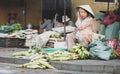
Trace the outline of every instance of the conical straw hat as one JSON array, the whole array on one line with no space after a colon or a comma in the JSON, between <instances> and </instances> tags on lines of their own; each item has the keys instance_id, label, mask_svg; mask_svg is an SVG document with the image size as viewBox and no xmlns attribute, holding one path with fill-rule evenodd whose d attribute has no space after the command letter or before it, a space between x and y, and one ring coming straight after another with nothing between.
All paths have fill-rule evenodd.
<instances>
[{"instance_id":1,"label":"conical straw hat","mask_svg":"<svg viewBox=\"0 0 120 74\"><path fill-rule=\"evenodd\" d=\"M80 5L75 8L78 10L79 10L79 8L85 9L88 13L89 12L93 17L95 16L93 12L93 11L89 5Z\"/></svg>"}]
</instances>

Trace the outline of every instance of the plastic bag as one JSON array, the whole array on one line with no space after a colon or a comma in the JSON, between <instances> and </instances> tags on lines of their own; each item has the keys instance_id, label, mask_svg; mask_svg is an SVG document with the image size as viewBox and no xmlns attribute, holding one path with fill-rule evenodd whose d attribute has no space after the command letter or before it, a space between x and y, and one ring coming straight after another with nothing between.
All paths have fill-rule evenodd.
<instances>
[{"instance_id":1,"label":"plastic bag","mask_svg":"<svg viewBox=\"0 0 120 74\"><path fill-rule=\"evenodd\" d=\"M118 40L120 40L120 29L118 32Z\"/></svg>"},{"instance_id":2,"label":"plastic bag","mask_svg":"<svg viewBox=\"0 0 120 74\"><path fill-rule=\"evenodd\" d=\"M97 41L93 41L95 42L90 43L89 47L90 45L90 54L92 57L96 57L100 59L107 60L109 60L111 55L112 50L111 49L107 44L106 42Z\"/></svg>"},{"instance_id":3,"label":"plastic bag","mask_svg":"<svg viewBox=\"0 0 120 74\"><path fill-rule=\"evenodd\" d=\"M105 35L106 39L113 39L117 37L118 36L118 32L120 28L120 22L114 22L113 24L109 25L105 28Z\"/></svg>"}]
</instances>

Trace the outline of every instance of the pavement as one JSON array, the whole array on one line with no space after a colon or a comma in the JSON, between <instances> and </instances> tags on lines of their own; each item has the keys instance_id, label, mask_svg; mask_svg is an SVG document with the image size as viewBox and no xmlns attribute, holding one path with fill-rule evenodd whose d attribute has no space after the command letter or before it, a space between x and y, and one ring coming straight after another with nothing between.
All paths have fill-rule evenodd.
<instances>
[{"instance_id":1,"label":"pavement","mask_svg":"<svg viewBox=\"0 0 120 74\"><path fill-rule=\"evenodd\" d=\"M19 51L24 51L26 50L27 52L28 48L4 48L0 47L0 74L120 74L120 61L119 59L109 60L108 61L102 60L87 59L83 60L79 60L63 61L51 61L50 64L54 66L57 70L53 70L47 69L48 70L38 69L29 69L17 68L15 67L19 64L23 64L26 63L30 61L30 58L16 58L12 56L12 53Z\"/></svg>"},{"instance_id":2,"label":"pavement","mask_svg":"<svg viewBox=\"0 0 120 74\"><path fill-rule=\"evenodd\" d=\"M0 74L112 74L110 73L104 73L90 72L85 72L71 71L63 70L59 70L45 69L47 70L39 69L30 69L20 68L16 68L16 64L2 63L0 63L0 68L1 66L0 70Z\"/></svg>"}]
</instances>

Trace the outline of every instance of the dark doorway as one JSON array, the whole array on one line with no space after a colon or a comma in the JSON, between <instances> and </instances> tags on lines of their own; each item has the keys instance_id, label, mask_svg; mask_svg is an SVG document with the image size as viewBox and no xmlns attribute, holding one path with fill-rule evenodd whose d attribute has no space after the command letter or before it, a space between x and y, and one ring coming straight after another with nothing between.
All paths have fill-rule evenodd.
<instances>
[{"instance_id":1,"label":"dark doorway","mask_svg":"<svg viewBox=\"0 0 120 74\"><path fill-rule=\"evenodd\" d=\"M95 2L109 2L107 1L111 2L115 2L115 0L95 0Z\"/></svg>"},{"instance_id":2,"label":"dark doorway","mask_svg":"<svg viewBox=\"0 0 120 74\"><path fill-rule=\"evenodd\" d=\"M54 14L57 12L59 12L59 13L61 16L61 18L63 14L64 16L64 0L42 0L42 18L48 18L53 19L54 18ZM66 6L66 15L68 15L68 17L71 17L71 0L65 0L66 2L65 6L66 4L65 8Z\"/></svg>"}]
</instances>

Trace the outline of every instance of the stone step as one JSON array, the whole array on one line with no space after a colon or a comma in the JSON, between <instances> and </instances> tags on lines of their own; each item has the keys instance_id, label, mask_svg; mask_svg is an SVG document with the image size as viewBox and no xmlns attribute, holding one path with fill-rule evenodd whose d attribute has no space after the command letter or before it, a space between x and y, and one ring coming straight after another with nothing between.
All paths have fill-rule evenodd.
<instances>
[{"instance_id":1,"label":"stone step","mask_svg":"<svg viewBox=\"0 0 120 74\"><path fill-rule=\"evenodd\" d=\"M58 72L57 70L55 74L113 74L111 73L106 73L94 72L84 72L74 71L62 70L58 70Z\"/></svg>"},{"instance_id":2,"label":"stone step","mask_svg":"<svg viewBox=\"0 0 120 74\"><path fill-rule=\"evenodd\" d=\"M120 74L120 68L116 68L118 69L115 69L113 74Z\"/></svg>"},{"instance_id":3,"label":"stone step","mask_svg":"<svg viewBox=\"0 0 120 74\"><path fill-rule=\"evenodd\" d=\"M12 56L13 53L21 51L27 51L29 49L27 48L4 48L0 47L0 62L9 63L18 64L22 64L30 61L30 59L26 58L17 58Z\"/></svg>"},{"instance_id":4,"label":"stone step","mask_svg":"<svg viewBox=\"0 0 120 74\"><path fill-rule=\"evenodd\" d=\"M90 72L82 72L72 71L60 70L46 69L47 70L41 69L32 69L20 68L16 68L17 64L4 63L0 63L0 68L1 66L0 70L0 74L113 74L111 73L104 73Z\"/></svg>"},{"instance_id":5,"label":"stone step","mask_svg":"<svg viewBox=\"0 0 120 74\"><path fill-rule=\"evenodd\" d=\"M107 61L97 60L75 60L73 61L65 61L61 62L57 61L51 61L51 65L52 65L58 69L61 70L75 71L82 72L96 72L103 73L101 72L108 73L116 73L114 72L119 73L120 74L120 70L118 70L116 69L120 69L120 62L119 64L120 60L111 60ZM115 71L117 70L117 72Z\"/></svg>"},{"instance_id":6,"label":"stone step","mask_svg":"<svg viewBox=\"0 0 120 74\"><path fill-rule=\"evenodd\" d=\"M17 64L22 64L27 63L31 60L29 59L20 58L8 57L1 57L0 55L0 62L6 63Z\"/></svg>"},{"instance_id":7,"label":"stone step","mask_svg":"<svg viewBox=\"0 0 120 74\"><path fill-rule=\"evenodd\" d=\"M76 61L66 61L62 62L56 61L52 61L50 62L51 64L52 65L57 69L61 71L57 73L66 72L70 72L71 71L72 72L76 72L76 74L85 74L83 73L88 74L95 74L93 73L97 74L101 73L102 74L103 71L105 74L109 73L107 74L112 73L115 71L120 74L120 70L116 70L116 69L120 69L120 66L119 65L115 65L109 64L111 65L107 64L105 66L105 63L101 64L100 64L100 60L74 60ZM17 64L22 64L26 63L30 61L30 59L21 58L7 57L0 57L0 62L6 63ZM98 61L99 62L99 66L97 63L96 65L91 63L96 61L97 62ZM88 61L89 63L90 64L87 63ZM71 74L73 73L69 73Z\"/></svg>"}]
</instances>

